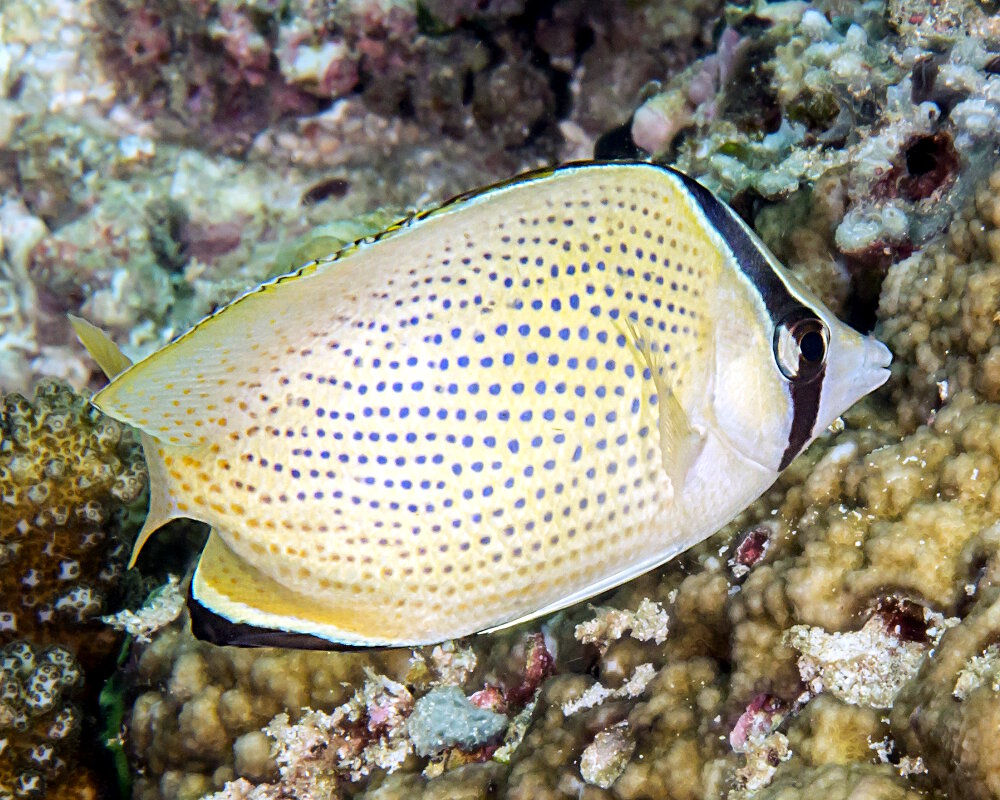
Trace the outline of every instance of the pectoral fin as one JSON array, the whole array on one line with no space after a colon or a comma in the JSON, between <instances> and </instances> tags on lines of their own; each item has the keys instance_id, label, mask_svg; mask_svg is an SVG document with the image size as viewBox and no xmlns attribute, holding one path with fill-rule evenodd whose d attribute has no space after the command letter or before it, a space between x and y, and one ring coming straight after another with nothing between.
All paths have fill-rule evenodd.
<instances>
[{"instance_id":1,"label":"pectoral fin","mask_svg":"<svg viewBox=\"0 0 1000 800\"><path fill-rule=\"evenodd\" d=\"M663 466L675 493L683 486L688 471L704 447L704 433L691 425L690 420L670 382L670 372L666 365L663 352L653 350L650 333L626 318L623 332L637 365L649 378L655 388L655 413L658 425Z\"/></svg>"},{"instance_id":2,"label":"pectoral fin","mask_svg":"<svg viewBox=\"0 0 1000 800\"><path fill-rule=\"evenodd\" d=\"M661 451L664 469L676 491L684 483L688 470L698 457L704 445L704 435L693 428L686 413L671 388L657 381L654 372L654 380L657 384L657 402Z\"/></svg>"}]
</instances>

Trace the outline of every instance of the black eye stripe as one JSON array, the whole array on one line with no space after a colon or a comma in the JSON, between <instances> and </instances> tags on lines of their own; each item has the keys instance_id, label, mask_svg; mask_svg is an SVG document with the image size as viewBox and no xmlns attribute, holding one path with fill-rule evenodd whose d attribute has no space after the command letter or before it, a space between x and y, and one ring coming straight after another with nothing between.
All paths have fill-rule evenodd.
<instances>
[{"instance_id":1,"label":"black eye stripe","mask_svg":"<svg viewBox=\"0 0 1000 800\"><path fill-rule=\"evenodd\" d=\"M737 220L734 213L707 189L690 177L674 170L669 170L682 181L709 221L716 229L732 252L738 266L756 288L774 325L794 315L813 316L814 312L793 296L764 255L760 247ZM817 417L825 374L824 364L807 381L793 381L789 383L792 403L793 417L787 445L779 465L779 471L784 469L810 440Z\"/></svg>"},{"instance_id":2,"label":"black eye stripe","mask_svg":"<svg viewBox=\"0 0 1000 800\"><path fill-rule=\"evenodd\" d=\"M810 440L817 419L825 374L825 365L813 380L805 381L794 381L790 383L790 388L793 407L793 417L787 445L779 465L779 471L784 470Z\"/></svg>"}]
</instances>

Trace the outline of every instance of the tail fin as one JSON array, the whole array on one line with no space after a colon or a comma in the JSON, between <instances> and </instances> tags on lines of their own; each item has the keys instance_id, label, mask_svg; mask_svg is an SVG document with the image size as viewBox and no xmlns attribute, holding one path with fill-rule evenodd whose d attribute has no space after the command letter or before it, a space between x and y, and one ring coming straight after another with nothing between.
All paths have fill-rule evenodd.
<instances>
[{"instance_id":1,"label":"tail fin","mask_svg":"<svg viewBox=\"0 0 1000 800\"><path fill-rule=\"evenodd\" d=\"M162 456L163 445L146 432L138 431L148 469L150 485L150 506L145 522L136 539L128 566L133 567L144 544L155 531L178 515L174 509ZM76 335L110 380L114 379L132 365L131 361L100 328L81 318L68 315Z\"/></svg>"}]
</instances>

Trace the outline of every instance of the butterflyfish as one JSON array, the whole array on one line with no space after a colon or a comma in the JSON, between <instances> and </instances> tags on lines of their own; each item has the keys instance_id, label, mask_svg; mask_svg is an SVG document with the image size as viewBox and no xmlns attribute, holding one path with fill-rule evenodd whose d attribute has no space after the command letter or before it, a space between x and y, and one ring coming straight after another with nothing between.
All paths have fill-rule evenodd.
<instances>
[{"instance_id":1,"label":"butterflyfish","mask_svg":"<svg viewBox=\"0 0 1000 800\"><path fill-rule=\"evenodd\" d=\"M312 647L420 645L502 627L552 613L630 580L711 535L764 492L793 458L855 401L886 382L891 355L884 345L847 327L773 257L742 219L700 184L674 169L645 162L583 162L532 173L455 199L251 290L155 353L131 366L96 328L77 320L78 332L113 380L92 399L96 408L140 431L151 476L151 505L132 560L155 529L178 516L203 521L213 529L192 579L189 602L196 634L222 644Z\"/></svg>"}]
</instances>

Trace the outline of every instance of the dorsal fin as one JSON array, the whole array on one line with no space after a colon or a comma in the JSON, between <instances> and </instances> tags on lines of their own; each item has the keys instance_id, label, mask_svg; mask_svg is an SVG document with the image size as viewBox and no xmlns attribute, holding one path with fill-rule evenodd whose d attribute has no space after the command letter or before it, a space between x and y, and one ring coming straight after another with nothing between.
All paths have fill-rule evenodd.
<instances>
[{"instance_id":1,"label":"dorsal fin","mask_svg":"<svg viewBox=\"0 0 1000 800\"><path fill-rule=\"evenodd\" d=\"M108 378L112 380L131 366L132 362L102 330L85 319L72 315L67 315L70 322L78 338Z\"/></svg>"},{"instance_id":2,"label":"dorsal fin","mask_svg":"<svg viewBox=\"0 0 1000 800\"><path fill-rule=\"evenodd\" d=\"M174 518L180 516L174 509L173 501L168 489L168 483L162 456L162 445L150 435L140 430L139 435L148 469L150 486L150 505L145 522L136 539L129 563L130 568L134 565L141 549L152 533ZM102 330L88 321L68 314L72 326L79 339L107 376L112 380L130 367L133 363Z\"/></svg>"}]
</instances>

